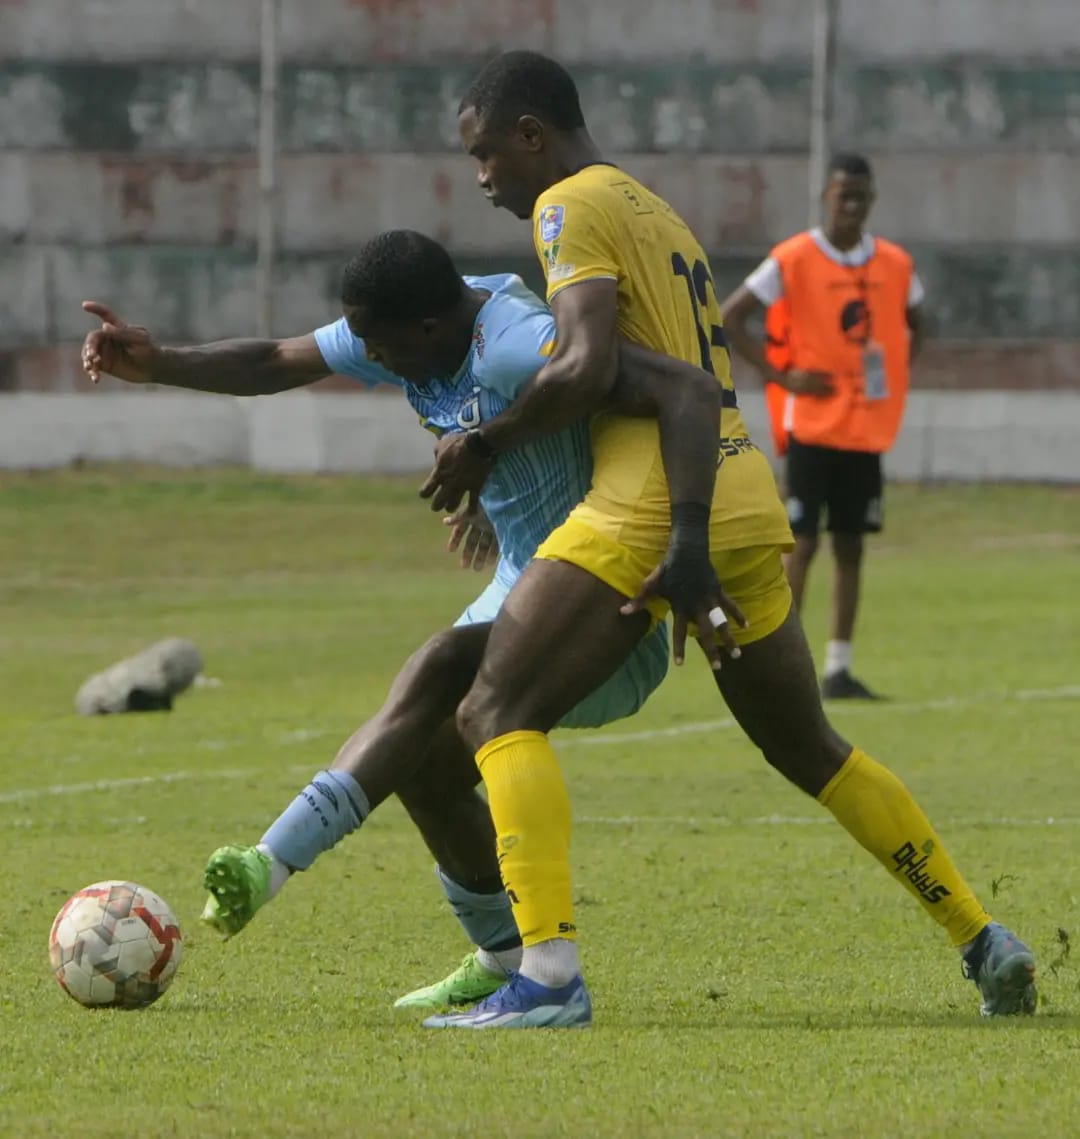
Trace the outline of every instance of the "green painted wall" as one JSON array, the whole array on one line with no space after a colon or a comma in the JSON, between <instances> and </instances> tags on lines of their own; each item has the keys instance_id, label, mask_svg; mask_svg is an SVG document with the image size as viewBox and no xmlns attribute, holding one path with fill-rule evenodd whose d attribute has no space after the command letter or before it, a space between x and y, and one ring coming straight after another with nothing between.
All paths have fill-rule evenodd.
<instances>
[{"instance_id":1,"label":"green painted wall","mask_svg":"<svg viewBox=\"0 0 1080 1139\"><path fill-rule=\"evenodd\" d=\"M108 64L14 61L0 65L0 146L148 152L252 150L256 143L257 73L255 65L159 63ZM1053 147L1079 150L1080 67L1040 64L1024 67L972 61L954 64L842 67L838 87L838 134L854 145L889 150ZM616 151L675 151L695 153L805 151L808 137L809 77L805 63L738 66L687 62L682 64L602 64L575 67L587 113L598 136ZM477 64L471 61L437 66L323 67L288 64L282 74L282 139L286 150L440 151L455 148L455 106Z\"/></svg>"},{"instance_id":2,"label":"green painted wall","mask_svg":"<svg viewBox=\"0 0 1080 1139\"><path fill-rule=\"evenodd\" d=\"M251 333L254 254L245 250L173 246L112 246L63 249L46 253L32 250L0 249L0 279L13 283L21 295L4 300L4 343L33 345L80 338L88 325L78 303L89 295L108 301L133 322L150 324L166 340L198 341ZM927 287L935 336L958 340L1074 337L1080 325L1080 260L1069 250L915 248L917 267ZM286 253L280 261L278 307L282 335L300 334L337 315L337 284L343 255ZM529 256L458 257L462 272L518 272L535 288L543 287L535 263ZM756 257L718 255L712 261L719 293L727 294L756 263Z\"/></svg>"}]
</instances>

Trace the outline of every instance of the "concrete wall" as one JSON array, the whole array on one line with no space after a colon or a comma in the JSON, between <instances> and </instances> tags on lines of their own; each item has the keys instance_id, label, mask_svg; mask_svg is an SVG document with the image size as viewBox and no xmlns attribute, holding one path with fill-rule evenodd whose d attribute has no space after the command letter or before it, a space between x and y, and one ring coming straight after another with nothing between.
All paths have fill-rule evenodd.
<instances>
[{"instance_id":1,"label":"concrete wall","mask_svg":"<svg viewBox=\"0 0 1080 1139\"><path fill-rule=\"evenodd\" d=\"M337 267L355 244L378 229L401 225L423 228L450 245L465 270L514 268L537 281L526 227L480 201L469 161L458 152L454 126L457 98L481 59L508 45L551 51L573 67L595 135L621 162L676 203L709 248L721 290L733 285L773 242L806 225L810 0L319 0L282 0L282 257L276 298L282 335L305 331L334 315ZM87 325L77 303L90 295L107 301L166 340L195 341L252 332L259 0L0 0L0 391L80 391L74 346ZM1080 20L1073 0L841 0L836 144L866 150L877 166L880 195L873 226L912 248L929 293L937 338L914 378L922 388L1080 388Z\"/></svg>"},{"instance_id":2,"label":"concrete wall","mask_svg":"<svg viewBox=\"0 0 1080 1139\"><path fill-rule=\"evenodd\" d=\"M669 0L663 5L630 0L366 0L320 0L319 6L284 0L282 42L290 59L348 64L359 58L379 63L407 58L433 61L485 55L512 45L546 51L569 61L697 58L730 63L764 62L804 56L810 38L812 5L805 0ZM259 0L173 0L150 7L144 0L4 0L4 56L77 60L143 59L148 58L250 60L257 55L254 31L258 24ZM1066 57L1079 47L1075 3L1065 0L913 0L841 0L845 47L855 54L885 61L959 56Z\"/></svg>"},{"instance_id":3,"label":"concrete wall","mask_svg":"<svg viewBox=\"0 0 1080 1139\"><path fill-rule=\"evenodd\" d=\"M86 461L150 462L186 468L226 464L289 472L424 472L430 467L432 441L400 395L296 392L249 399L132 389L107 394L35 393L0 395L0 469L50 468ZM1080 483L1080 452L1075 443L1080 416L1080 392L952 392L924 391L913 394L901 436L886 462L889 478L913 480L999 480ZM739 398L751 434L763 445L769 436L761 390L750 389Z\"/></svg>"}]
</instances>

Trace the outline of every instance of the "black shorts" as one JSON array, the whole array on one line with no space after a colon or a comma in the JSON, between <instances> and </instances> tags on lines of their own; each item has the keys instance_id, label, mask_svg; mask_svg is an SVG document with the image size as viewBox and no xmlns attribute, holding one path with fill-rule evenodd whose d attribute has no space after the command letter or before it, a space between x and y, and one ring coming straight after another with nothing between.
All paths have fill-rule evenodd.
<instances>
[{"instance_id":1,"label":"black shorts","mask_svg":"<svg viewBox=\"0 0 1080 1139\"><path fill-rule=\"evenodd\" d=\"M827 507L827 529L832 533L857 534L881 531L883 516L882 506L883 484L881 455L877 453L850 451L801 443L791 437L787 457L787 510L793 532L797 535L812 536L818 534L821 509Z\"/></svg>"}]
</instances>

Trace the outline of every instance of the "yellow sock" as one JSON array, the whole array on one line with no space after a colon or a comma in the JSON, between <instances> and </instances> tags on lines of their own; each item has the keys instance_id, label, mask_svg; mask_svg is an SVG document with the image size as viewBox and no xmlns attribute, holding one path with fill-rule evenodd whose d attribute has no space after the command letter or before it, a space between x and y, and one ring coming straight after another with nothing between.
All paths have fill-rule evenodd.
<instances>
[{"instance_id":1,"label":"yellow sock","mask_svg":"<svg viewBox=\"0 0 1080 1139\"><path fill-rule=\"evenodd\" d=\"M974 896L929 821L906 787L894 774L856 747L843 765L818 796L819 802L830 810L845 829L921 902L928 914L946 930L954 946L961 946L972 940L991 919Z\"/></svg>"},{"instance_id":2,"label":"yellow sock","mask_svg":"<svg viewBox=\"0 0 1080 1139\"><path fill-rule=\"evenodd\" d=\"M569 796L553 749L545 733L518 730L493 739L475 755L487 792L496 833L500 870L525 948L553 938L575 939L569 859L571 820Z\"/></svg>"}]
</instances>

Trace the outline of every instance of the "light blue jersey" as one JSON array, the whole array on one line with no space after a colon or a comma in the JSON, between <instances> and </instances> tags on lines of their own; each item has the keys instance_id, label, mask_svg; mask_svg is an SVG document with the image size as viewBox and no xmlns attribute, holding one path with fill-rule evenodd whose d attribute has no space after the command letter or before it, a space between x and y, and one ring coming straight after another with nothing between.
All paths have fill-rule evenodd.
<instances>
[{"instance_id":1,"label":"light blue jersey","mask_svg":"<svg viewBox=\"0 0 1080 1139\"><path fill-rule=\"evenodd\" d=\"M515 275L500 275L464 278L467 285L491 294L478 313L468 356L453 378L418 384L402 380L368 358L363 340L353 334L344 318L318 329L313 335L329 369L368 385L389 384L402 388L424 427L438 435L464 431L500 414L544 363L554 347L556 328L550 309ZM468 624L493 621L508 593L540 545L586 495L593 474L588 428L585 422L497 457L479 498L499 542L500 558L493 580L458 620ZM668 655L666 626L662 624L642 641L622 669L564 720L564 726L596 726L635 712L666 674Z\"/></svg>"},{"instance_id":2,"label":"light blue jersey","mask_svg":"<svg viewBox=\"0 0 1080 1139\"><path fill-rule=\"evenodd\" d=\"M502 412L551 354L555 339L555 323L548 307L515 275L464 278L469 286L492 293L478 314L469 355L453 378L419 385L402 380L367 358L363 341L353 335L344 318L315 332L316 341L329 368L369 385L388 383L401 387L424 427L438 435L466 430ZM592 463L587 425L583 423L498 457L479 498L495 530L507 574L516 578L530 561L540 543L565 520L571 509L583 499L591 483Z\"/></svg>"}]
</instances>

